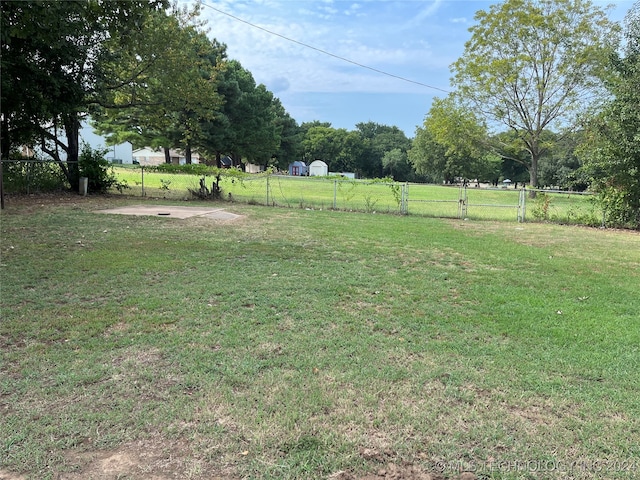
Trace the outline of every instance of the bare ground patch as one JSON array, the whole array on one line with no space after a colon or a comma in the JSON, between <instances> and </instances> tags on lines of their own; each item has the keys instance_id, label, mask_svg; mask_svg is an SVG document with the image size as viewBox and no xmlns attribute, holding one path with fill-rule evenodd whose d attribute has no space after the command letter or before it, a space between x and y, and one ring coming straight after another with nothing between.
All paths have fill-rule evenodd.
<instances>
[{"instance_id":1,"label":"bare ground patch","mask_svg":"<svg viewBox=\"0 0 640 480\"><path fill-rule=\"evenodd\" d=\"M0 480L26 480L25 477L16 474L0 469Z\"/></svg>"},{"instance_id":2,"label":"bare ground patch","mask_svg":"<svg viewBox=\"0 0 640 480\"><path fill-rule=\"evenodd\" d=\"M53 477L57 480L110 480L114 479L143 480L201 479L226 480L231 480L239 478L229 471L215 471L210 464L197 458L192 453L187 443L179 440L171 441L161 437L157 437L125 444L115 449L107 450L81 451L71 451L65 455L66 469L73 471L68 473L60 473Z\"/></svg>"}]
</instances>

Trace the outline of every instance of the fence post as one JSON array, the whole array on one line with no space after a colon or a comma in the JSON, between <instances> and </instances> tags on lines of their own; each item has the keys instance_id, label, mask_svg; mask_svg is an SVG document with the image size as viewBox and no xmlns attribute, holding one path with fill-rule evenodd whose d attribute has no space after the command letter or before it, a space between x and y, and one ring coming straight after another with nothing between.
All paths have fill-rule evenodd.
<instances>
[{"instance_id":1,"label":"fence post","mask_svg":"<svg viewBox=\"0 0 640 480\"><path fill-rule=\"evenodd\" d=\"M526 186L520 190L518 209L517 215L517 219L518 223L524 223L526 220Z\"/></svg>"},{"instance_id":2,"label":"fence post","mask_svg":"<svg viewBox=\"0 0 640 480\"><path fill-rule=\"evenodd\" d=\"M402 185L401 194L401 214L408 214L408 183L406 182Z\"/></svg>"},{"instance_id":3,"label":"fence post","mask_svg":"<svg viewBox=\"0 0 640 480\"><path fill-rule=\"evenodd\" d=\"M334 186L333 205L333 209L336 210L337 208L337 189L338 179L334 180Z\"/></svg>"},{"instance_id":4,"label":"fence post","mask_svg":"<svg viewBox=\"0 0 640 480\"><path fill-rule=\"evenodd\" d=\"M270 181L270 175L268 172L266 175L266 205L269 206L269 199Z\"/></svg>"},{"instance_id":5,"label":"fence post","mask_svg":"<svg viewBox=\"0 0 640 480\"><path fill-rule=\"evenodd\" d=\"M467 189L466 184L460 188L458 206L458 218L463 219L467 217Z\"/></svg>"},{"instance_id":6,"label":"fence post","mask_svg":"<svg viewBox=\"0 0 640 480\"><path fill-rule=\"evenodd\" d=\"M141 183L142 189L141 194L142 192L142 197L146 196L145 195L144 184L144 166L141 166Z\"/></svg>"}]
</instances>

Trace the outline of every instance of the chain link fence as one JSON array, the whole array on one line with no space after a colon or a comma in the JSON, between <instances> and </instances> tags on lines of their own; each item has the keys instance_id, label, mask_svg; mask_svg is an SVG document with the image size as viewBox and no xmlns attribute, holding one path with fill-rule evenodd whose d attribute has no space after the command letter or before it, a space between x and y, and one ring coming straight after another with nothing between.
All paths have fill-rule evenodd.
<instances>
[{"instance_id":1,"label":"chain link fence","mask_svg":"<svg viewBox=\"0 0 640 480\"><path fill-rule=\"evenodd\" d=\"M340 177L303 177L262 173L242 177L222 175L218 185L221 199L253 204L296 208L329 209L422 215L432 217L523 222L528 220L603 226L605 217L593 194L589 193L552 190L504 188L478 188L467 186L454 186L400 183L386 180L356 180ZM124 194L170 199L188 199L197 197L203 186L210 192L215 190L216 177L212 175L201 176L162 172L139 167L116 169L120 181L126 183L129 188L122 190Z\"/></svg>"},{"instance_id":2,"label":"chain link fence","mask_svg":"<svg viewBox=\"0 0 640 480\"><path fill-rule=\"evenodd\" d=\"M70 185L59 164L53 161L29 160L17 159L19 160L9 160L5 159L0 161L0 165L2 168L2 185L4 194L34 194L65 191L70 189ZM69 165L76 162L65 162L65 167Z\"/></svg>"},{"instance_id":3,"label":"chain link fence","mask_svg":"<svg viewBox=\"0 0 640 480\"><path fill-rule=\"evenodd\" d=\"M594 226L602 226L606 224L606 217L594 194L586 192L579 192L524 188L520 189L508 188L477 188L466 186L447 186L416 184L411 184L408 196L409 202L408 213L436 217L481 220L494 220L523 222L528 221L544 221L569 224L580 224Z\"/></svg>"},{"instance_id":4,"label":"chain link fence","mask_svg":"<svg viewBox=\"0 0 640 480\"><path fill-rule=\"evenodd\" d=\"M218 180L215 174L199 175L163 172L143 167L114 169L120 184L126 187L120 189L122 194L167 199L191 199L205 196L215 191L219 191L219 199L252 204L298 208L348 210L372 212L406 213L406 184L382 180L356 180L332 177L303 177L263 173L244 176L222 174Z\"/></svg>"},{"instance_id":5,"label":"chain link fence","mask_svg":"<svg viewBox=\"0 0 640 480\"><path fill-rule=\"evenodd\" d=\"M420 215L430 217L484 220L517 221L539 221L596 226L606 226L606 216L595 196L590 193L552 190L503 188L482 188L393 182L388 180L357 180L341 177L303 177L265 173L246 175L222 174L219 179L214 174L200 175L168 172L137 165L113 165L113 171L118 183L109 193L137 197L188 200L210 195L214 190L223 201L294 208L326 209ZM2 160L4 194L33 194L70 190L70 186L58 163L35 160Z\"/></svg>"}]
</instances>

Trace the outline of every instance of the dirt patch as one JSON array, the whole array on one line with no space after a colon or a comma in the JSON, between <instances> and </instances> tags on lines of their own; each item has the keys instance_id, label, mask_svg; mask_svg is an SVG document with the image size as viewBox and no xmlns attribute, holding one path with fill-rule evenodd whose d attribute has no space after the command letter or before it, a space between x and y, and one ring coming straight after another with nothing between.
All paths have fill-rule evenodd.
<instances>
[{"instance_id":1,"label":"dirt patch","mask_svg":"<svg viewBox=\"0 0 640 480\"><path fill-rule=\"evenodd\" d=\"M20 476L4 470L0 470L0 480L26 480L25 477Z\"/></svg>"},{"instance_id":2,"label":"dirt patch","mask_svg":"<svg viewBox=\"0 0 640 480\"><path fill-rule=\"evenodd\" d=\"M187 443L179 441L170 442L165 439L151 439L129 443L113 450L93 451L81 451L69 452L65 457L68 471L73 469L73 473L61 473L55 476L55 480L110 480L124 478L131 480L164 480L185 479L202 480L206 479L223 480L234 480L238 478L230 472L214 471L210 465L192 456Z\"/></svg>"},{"instance_id":3,"label":"dirt patch","mask_svg":"<svg viewBox=\"0 0 640 480\"><path fill-rule=\"evenodd\" d=\"M203 480L239 480L244 477L239 475L234 466L236 462L232 460L221 466L218 460L215 466L194 452L188 441L183 439L170 440L158 434L150 438L127 443L113 449L103 450L91 450L91 439L86 439L84 448L72 450L65 453L62 471L53 471L52 480L171 480L180 479ZM391 452L381 451L375 448L361 448L359 454L366 461L378 463L375 472L363 475L359 475L346 471L338 471L328 476L326 480L478 480L477 476L470 472L452 472L446 475L426 470L421 466L408 463L396 463L390 458ZM28 477L0 469L0 480L27 480Z\"/></svg>"},{"instance_id":4,"label":"dirt patch","mask_svg":"<svg viewBox=\"0 0 640 480\"><path fill-rule=\"evenodd\" d=\"M127 443L117 448L106 450L71 450L65 454L64 467L65 472L55 472L52 478L56 480L170 480L181 479L204 480L238 480L242 478L230 464L225 467L220 465L214 466L194 453L186 440L168 440L159 435L153 438ZM345 471L338 471L325 478L329 480L477 480L476 476L469 472L447 476L426 471L420 466L409 464L396 464L389 460L390 453L372 448L361 448L359 454L366 461L381 462L374 473L358 475ZM26 480L26 477L0 470L0 480ZM90 447L91 439L87 439L86 444Z\"/></svg>"}]
</instances>

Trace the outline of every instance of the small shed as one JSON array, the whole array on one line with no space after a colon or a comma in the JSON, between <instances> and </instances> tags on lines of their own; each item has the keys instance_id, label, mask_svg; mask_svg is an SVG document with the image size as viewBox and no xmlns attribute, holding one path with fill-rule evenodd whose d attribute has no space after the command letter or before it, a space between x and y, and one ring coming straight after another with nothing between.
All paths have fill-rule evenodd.
<instances>
[{"instance_id":1,"label":"small shed","mask_svg":"<svg viewBox=\"0 0 640 480\"><path fill-rule=\"evenodd\" d=\"M264 171L264 167L265 166L251 163L246 163L245 166L245 172L248 173L259 173Z\"/></svg>"},{"instance_id":2,"label":"small shed","mask_svg":"<svg viewBox=\"0 0 640 480\"><path fill-rule=\"evenodd\" d=\"M317 159L309 165L309 176L328 176L328 165L321 160Z\"/></svg>"},{"instance_id":3,"label":"small shed","mask_svg":"<svg viewBox=\"0 0 640 480\"><path fill-rule=\"evenodd\" d=\"M233 165L233 161L230 156L224 155L220 157L220 168L231 168Z\"/></svg>"},{"instance_id":4,"label":"small shed","mask_svg":"<svg viewBox=\"0 0 640 480\"><path fill-rule=\"evenodd\" d=\"M289 174L293 176L305 176L309 175L308 167L305 162L299 161L295 161L289 165Z\"/></svg>"}]
</instances>

